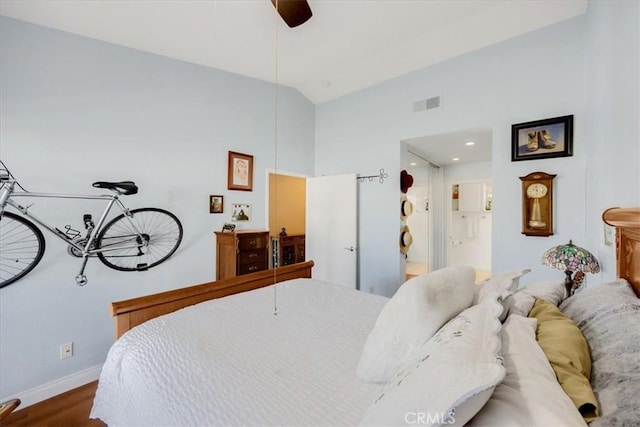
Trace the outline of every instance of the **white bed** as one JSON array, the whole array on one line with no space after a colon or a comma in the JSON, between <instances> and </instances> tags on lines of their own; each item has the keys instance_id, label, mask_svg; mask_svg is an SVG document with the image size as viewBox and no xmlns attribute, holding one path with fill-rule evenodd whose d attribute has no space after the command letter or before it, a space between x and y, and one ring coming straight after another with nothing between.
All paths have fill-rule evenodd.
<instances>
[{"instance_id":1,"label":"white bed","mask_svg":"<svg viewBox=\"0 0 640 427\"><path fill-rule=\"evenodd\" d=\"M177 425L276 425L281 426L390 425L541 426L586 426L575 397L558 382L552 355L541 345L541 318L526 317L535 301L559 312L578 336L586 337L584 353L590 354L592 399L600 413L591 426L632 426L640 417L640 328L640 208L608 210L603 219L616 227L619 281L592 287L565 300L563 280L530 285L516 291L517 279L525 270L495 276L480 287L459 289L453 285L463 277L468 281L468 271L437 273L412 279L419 287L403 284L392 300L309 279L292 278L310 276L311 263L112 304L118 338L105 361L91 415L112 426ZM277 294L278 314L273 314L273 301Z\"/></svg>"},{"instance_id":2,"label":"white bed","mask_svg":"<svg viewBox=\"0 0 640 427\"><path fill-rule=\"evenodd\" d=\"M363 293L312 279L295 279L277 285L277 315L273 314L274 293L273 286L206 302L151 320L128 332L114 345L104 366L92 414L110 425L224 425L233 426L260 425L356 425L379 391L380 386L359 381L353 373L365 340L387 298Z\"/></svg>"}]
</instances>

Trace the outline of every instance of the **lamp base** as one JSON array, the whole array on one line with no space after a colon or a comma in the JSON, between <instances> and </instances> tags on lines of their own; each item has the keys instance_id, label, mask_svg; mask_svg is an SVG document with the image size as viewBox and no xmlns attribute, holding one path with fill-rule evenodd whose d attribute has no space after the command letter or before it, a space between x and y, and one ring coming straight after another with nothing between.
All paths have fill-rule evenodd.
<instances>
[{"instance_id":1,"label":"lamp base","mask_svg":"<svg viewBox=\"0 0 640 427\"><path fill-rule=\"evenodd\" d=\"M566 289L566 296L568 297L572 295L573 295L574 290L573 288L573 284L572 271L568 270L565 270L565 282L564 282Z\"/></svg>"}]
</instances>

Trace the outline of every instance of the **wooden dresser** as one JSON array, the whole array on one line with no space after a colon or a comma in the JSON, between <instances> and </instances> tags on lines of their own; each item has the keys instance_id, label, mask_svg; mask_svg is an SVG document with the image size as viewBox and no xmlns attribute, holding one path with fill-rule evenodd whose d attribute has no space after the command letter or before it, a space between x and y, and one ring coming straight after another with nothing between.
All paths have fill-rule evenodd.
<instances>
[{"instance_id":1,"label":"wooden dresser","mask_svg":"<svg viewBox=\"0 0 640 427\"><path fill-rule=\"evenodd\" d=\"M279 267L293 264L303 262L305 261L305 234L293 235L272 237L272 262L274 267Z\"/></svg>"},{"instance_id":2,"label":"wooden dresser","mask_svg":"<svg viewBox=\"0 0 640 427\"><path fill-rule=\"evenodd\" d=\"M268 269L268 255L269 231L257 231L241 230L233 232L215 232L216 236L216 280L225 279L227 278Z\"/></svg>"}]
</instances>

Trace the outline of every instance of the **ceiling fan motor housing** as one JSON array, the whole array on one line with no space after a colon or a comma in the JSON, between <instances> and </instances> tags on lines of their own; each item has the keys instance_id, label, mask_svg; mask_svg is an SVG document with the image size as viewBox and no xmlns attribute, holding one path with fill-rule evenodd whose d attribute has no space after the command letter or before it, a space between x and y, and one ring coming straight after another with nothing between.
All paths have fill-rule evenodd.
<instances>
[{"instance_id":1,"label":"ceiling fan motor housing","mask_svg":"<svg viewBox=\"0 0 640 427\"><path fill-rule=\"evenodd\" d=\"M296 27L304 23L311 18L312 12L308 3L306 0L270 0L288 26L292 28Z\"/></svg>"}]
</instances>

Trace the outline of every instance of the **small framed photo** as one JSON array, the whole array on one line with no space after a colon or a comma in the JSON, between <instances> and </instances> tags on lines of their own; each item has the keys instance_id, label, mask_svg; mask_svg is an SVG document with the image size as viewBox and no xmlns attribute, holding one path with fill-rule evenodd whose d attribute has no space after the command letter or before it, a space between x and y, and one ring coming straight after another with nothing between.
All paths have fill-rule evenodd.
<instances>
[{"instance_id":1,"label":"small framed photo","mask_svg":"<svg viewBox=\"0 0 640 427\"><path fill-rule=\"evenodd\" d=\"M229 151L228 154L228 189L233 190L252 191L253 175L253 156L246 154Z\"/></svg>"},{"instance_id":2,"label":"small framed photo","mask_svg":"<svg viewBox=\"0 0 640 427\"><path fill-rule=\"evenodd\" d=\"M512 125L512 161L531 160L558 157L567 157L573 155L573 115L559 117L522 123Z\"/></svg>"},{"instance_id":3,"label":"small framed photo","mask_svg":"<svg viewBox=\"0 0 640 427\"><path fill-rule=\"evenodd\" d=\"M247 222L251 221L251 205L247 204L232 204L232 211L231 222Z\"/></svg>"},{"instance_id":4,"label":"small framed photo","mask_svg":"<svg viewBox=\"0 0 640 427\"><path fill-rule=\"evenodd\" d=\"M224 197L221 195L210 195L209 198L209 203L210 213L214 214L212 213L218 214L223 213L223 209L224 205L223 203Z\"/></svg>"}]
</instances>

